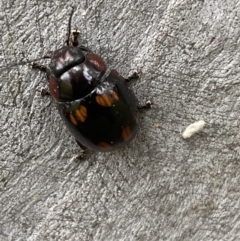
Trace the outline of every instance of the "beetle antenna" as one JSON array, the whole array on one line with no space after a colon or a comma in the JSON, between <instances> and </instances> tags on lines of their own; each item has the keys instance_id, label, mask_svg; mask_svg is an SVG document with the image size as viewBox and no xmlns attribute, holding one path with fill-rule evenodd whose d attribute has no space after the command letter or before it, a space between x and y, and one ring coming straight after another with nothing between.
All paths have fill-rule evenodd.
<instances>
[{"instance_id":1,"label":"beetle antenna","mask_svg":"<svg viewBox=\"0 0 240 241\"><path fill-rule=\"evenodd\" d=\"M74 7L72 7L72 10L69 18L68 29L67 43L67 47L68 46L72 45L71 34L71 26L72 18L74 11Z\"/></svg>"},{"instance_id":2,"label":"beetle antenna","mask_svg":"<svg viewBox=\"0 0 240 241\"><path fill-rule=\"evenodd\" d=\"M5 69L10 68L15 66L19 66L33 63L34 62L39 61L43 59L48 59L53 57L46 55L45 56L35 59L26 61L13 63L10 65L8 65L0 66L0 69Z\"/></svg>"}]
</instances>

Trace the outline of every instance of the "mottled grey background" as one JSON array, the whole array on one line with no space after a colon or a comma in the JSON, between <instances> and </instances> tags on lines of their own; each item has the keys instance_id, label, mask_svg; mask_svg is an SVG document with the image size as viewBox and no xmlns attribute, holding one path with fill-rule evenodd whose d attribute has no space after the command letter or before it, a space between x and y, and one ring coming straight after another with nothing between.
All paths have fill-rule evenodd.
<instances>
[{"instance_id":1,"label":"mottled grey background","mask_svg":"<svg viewBox=\"0 0 240 241\"><path fill-rule=\"evenodd\" d=\"M0 79L0 241L85 240L235 240L239 239L240 221L240 130L239 125L240 101L240 59L240 5L238 0L166 0L138 1L122 0L118 1L102 0L80 1L0 0L1 59ZM65 41L68 18L73 4L77 7L72 23L81 30L81 42L104 57L110 68L115 68L121 73L126 76L137 68L141 73L141 80L132 83L131 87L142 103L150 99L154 102L154 108L143 115L140 133L129 146L118 151L110 153L93 153L80 163L74 157L82 152L62 123L50 98L41 97L37 89L47 87L43 73L31 70L28 66L4 67L19 62L40 57L49 50L59 48ZM185 127L202 118L207 124L203 131L186 141L182 139L181 134Z\"/></svg>"}]
</instances>

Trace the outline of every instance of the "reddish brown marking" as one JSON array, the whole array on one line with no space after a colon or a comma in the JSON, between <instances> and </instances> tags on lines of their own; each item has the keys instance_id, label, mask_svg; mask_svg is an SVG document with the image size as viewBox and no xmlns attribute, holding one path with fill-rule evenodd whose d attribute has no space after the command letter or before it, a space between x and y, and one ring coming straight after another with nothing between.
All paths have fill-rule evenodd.
<instances>
[{"instance_id":1,"label":"reddish brown marking","mask_svg":"<svg viewBox=\"0 0 240 241\"><path fill-rule=\"evenodd\" d=\"M101 142L97 144L99 145L97 146L105 148L110 147L111 147L108 143L104 142Z\"/></svg>"},{"instance_id":2,"label":"reddish brown marking","mask_svg":"<svg viewBox=\"0 0 240 241\"><path fill-rule=\"evenodd\" d=\"M106 69L106 65L104 61L101 57L97 55L92 53L88 53L86 56L86 58L90 63L93 68L99 72L103 74L105 73L107 68Z\"/></svg>"},{"instance_id":3,"label":"reddish brown marking","mask_svg":"<svg viewBox=\"0 0 240 241\"><path fill-rule=\"evenodd\" d=\"M98 94L96 97L96 102L100 105L102 105L102 99Z\"/></svg>"},{"instance_id":4,"label":"reddish brown marking","mask_svg":"<svg viewBox=\"0 0 240 241\"><path fill-rule=\"evenodd\" d=\"M79 109L76 109L74 114L78 121L83 122L86 120L87 115L87 111L86 107L82 105Z\"/></svg>"},{"instance_id":5,"label":"reddish brown marking","mask_svg":"<svg viewBox=\"0 0 240 241\"><path fill-rule=\"evenodd\" d=\"M129 139L131 137L132 133L132 131L130 127L128 126L127 126L123 128L122 131L122 137L125 141Z\"/></svg>"},{"instance_id":6,"label":"reddish brown marking","mask_svg":"<svg viewBox=\"0 0 240 241\"><path fill-rule=\"evenodd\" d=\"M74 125L78 125L78 123L76 119L71 112L69 115L70 120Z\"/></svg>"},{"instance_id":7,"label":"reddish brown marking","mask_svg":"<svg viewBox=\"0 0 240 241\"><path fill-rule=\"evenodd\" d=\"M118 101L119 99L119 98L118 94L114 91L112 91L111 95L113 99L114 100Z\"/></svg>"},{"instance_id":8,"label":"reddish brown marking","mask_svg":"<svg viewBox=\"0 0 240 241\"><path fill-rule=\"evenodd\" d=\"M111 145L107 144L109 143L104 142L100 142L99 144L98 142L98 146L101 148L105 149L105 151L110 151L112 149Z\"/></svg>"},{"instance_id":9,"label":"reddish brown marking","mask_svg":"<svg viewBox=\"0 0 240 241\"><path fill-rule=\"evenodd\" d=\"M57 100L60 98L59 88L58 81L55 77L51 76L49 80L49 87L50 93L53 98Z\"/></svg>"}]
</instances>

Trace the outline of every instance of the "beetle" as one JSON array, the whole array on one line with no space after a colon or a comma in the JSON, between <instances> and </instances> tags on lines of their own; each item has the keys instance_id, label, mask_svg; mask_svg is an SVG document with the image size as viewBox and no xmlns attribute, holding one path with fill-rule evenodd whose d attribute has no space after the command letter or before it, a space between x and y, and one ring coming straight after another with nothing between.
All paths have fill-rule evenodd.
<instances>
[{"instance_id":1,"label":"beetle","mask_svg":"<svg viewBox=\"0 0 240 241\"><path fill-rule=\"evenodd\" d=\"M136 98L133 92L128 88L127 84L132 78L125 79L115 70L111 70L109 74L106 76L107 67L103 59L85 46L79 46L78 41L79 30L75 30L71 31L71 24L74 8L72 8L68 25L68 35L66 45L52 52L50 56L47 55L42 58L51 58L49 66L40 65L34 62L30 65L34 69L38 69L46 74L48 82L50 94L56 102L57 109L63 121L71 133L75 138L78 144L83 150L90 149L95 151L106 152L116 150L128 144L135 136L139 128L140 110L144 108L151 108L151 102L144 106L139 106Z\"/></svg>"}]
</instances>

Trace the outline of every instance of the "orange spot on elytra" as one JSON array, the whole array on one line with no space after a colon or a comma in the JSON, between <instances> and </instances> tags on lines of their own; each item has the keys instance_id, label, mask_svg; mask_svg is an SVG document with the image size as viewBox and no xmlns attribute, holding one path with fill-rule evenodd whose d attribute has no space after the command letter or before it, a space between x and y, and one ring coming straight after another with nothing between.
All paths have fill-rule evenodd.
<instances>
[{"instance_id":1,"label":"orange spot on elytra","mask_svg":"<svg viewBox=\"0 0 240 241\"><path fill-rule=\"evenodd\" d=\"M78 123L76 119L71 112L69 116L71 122L75 125L79 124Z\"/></svg>"},{"instance_id":2,"label":"orange spot on elytra","mask_svg":"<svg viewBox=\"0 0 240 241\"><path fill-rule=\"evenodd\" d=\"M123 128L122 131L122 136L125 141L129 139L131 137L132 133L132 131L130 127L128 126L127 126Z\"/></svg>"},{"instance_id":3,"label":"orange spot on elytra","mask_svg":"<svg viewBox=\"0 0 240 241\"><path fill-rule=\"evenodd\" d=\"M112 91L111 94L107 94L105 93L101 95L97 95L96 98L96 102L100 105L104 107L111 107L114 101L120 100L119 99L119 98L118 94L114 91Z\"/></svg>"},{"instance_id":4,"label":"orange spot on elytra","mask_svg":"<svg viewBox=\"0 0 240 241\"><path fill-rule=\"evenodd\" d=\"M78 121L83 122L86 120L87 114L87 110L85 106L81 105L79 109L76 109L74 114Z\"/></svg>"},{"instance_id":5,"label":"orange spot on elytra","mask_svg":"<svg viewBox=\"0 0 240 241\"><path fill-rule=\"evenodd\" d=\"M111 106L113 101L111 96L107 94L104 94L96 96L96 102L100 105L104 107L109 107Z\"/></svg>"}]
</instances>

